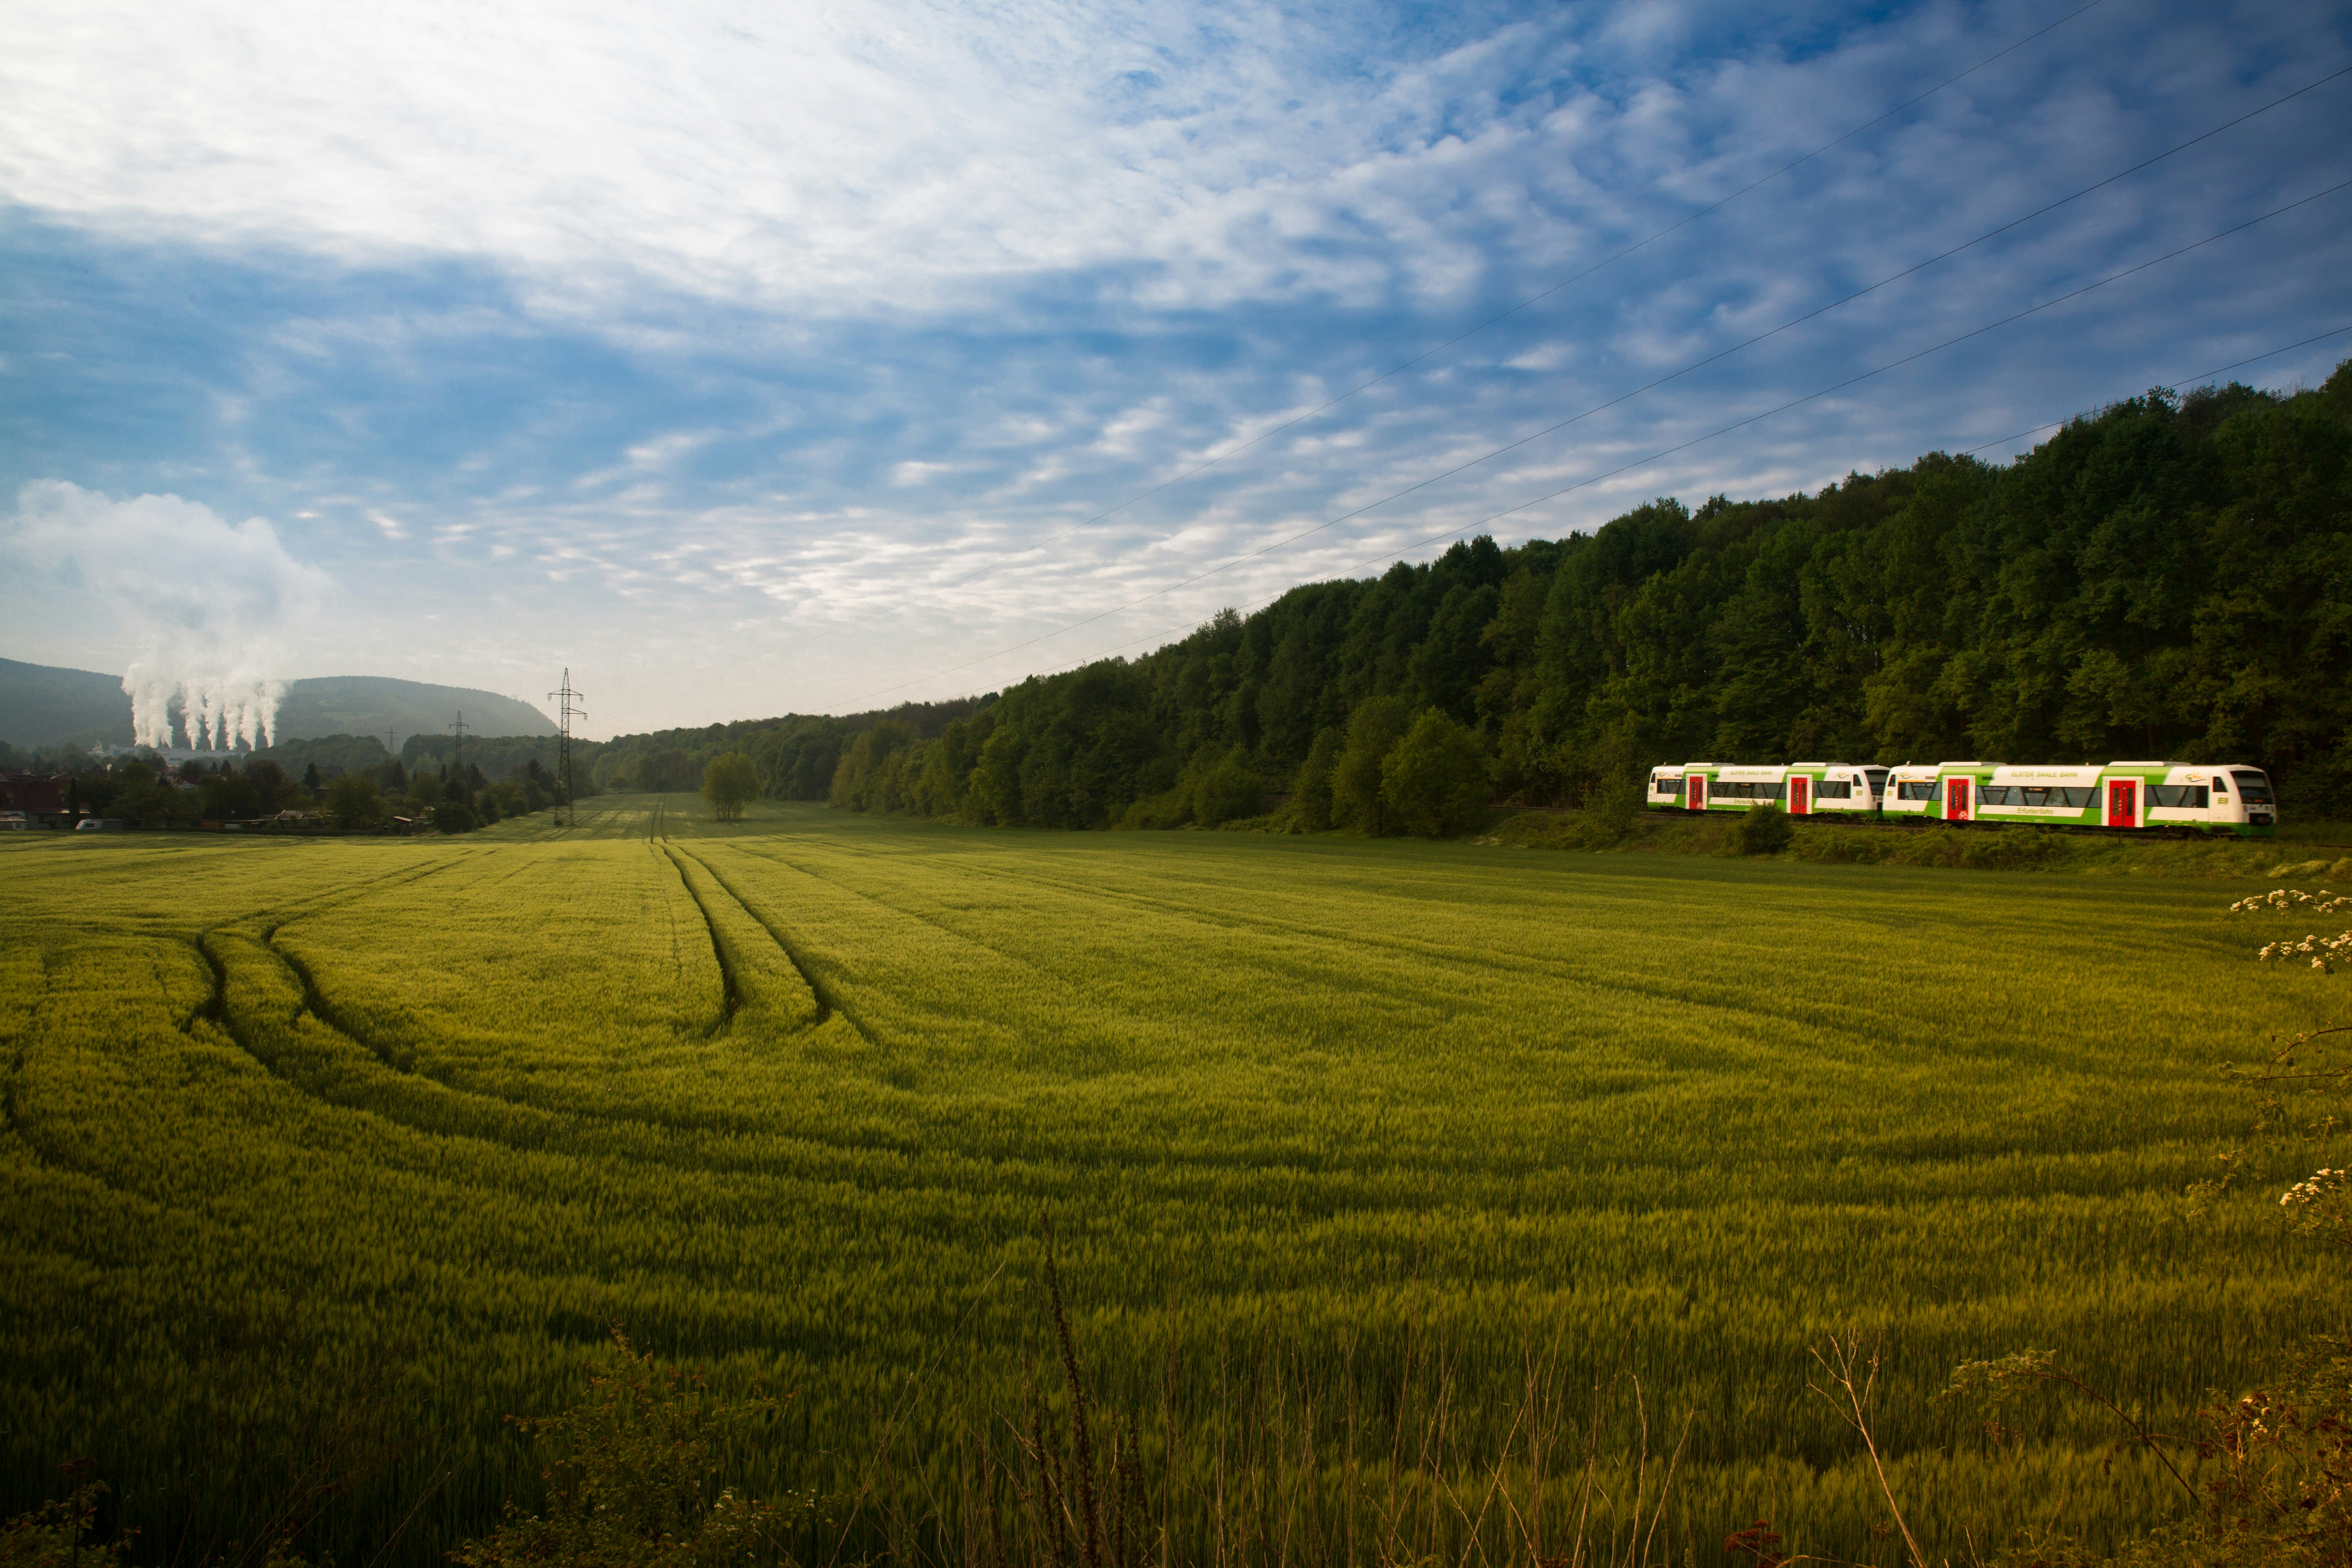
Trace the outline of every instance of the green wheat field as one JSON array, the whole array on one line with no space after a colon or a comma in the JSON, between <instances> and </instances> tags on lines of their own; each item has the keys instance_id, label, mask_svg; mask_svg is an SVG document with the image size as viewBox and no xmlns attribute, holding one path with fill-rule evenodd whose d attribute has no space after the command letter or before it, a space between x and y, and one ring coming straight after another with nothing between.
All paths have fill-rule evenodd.
<instances>
[{"instance_id":1,"label":"green wheat field","mask_svg":"<svg viewBox=\"0 0 2352 1568\"><path fill-rule=\"evenodd\" d=\"M1041 1280L1049 1229L1100 1424L1131 1421L1190 1561L1511 1557L1529 1507L1560 1509L1591 1453L1611 1530L1650 1522L1675 1562L1717 1562L1726 1531L1767 1517L1800 1549L1894 1562L1860 1441L1806 1386L1822 1334L1854 1327L1883 1347L1876 1432L1922 1543L1958 1561L2057 1512L2096 1536L2161 1517L2168 1483L2087 1413L2026 1404L2001 1431L1936 1394L1960 1360L2050 1348L2162 1426L2328 1320L2329 1261L2278 1232L2279 1171L2261 1170L2203 1214L2184 1199L2254 1114L2214 1068L2341 1009L2347 977L2264 970L2252 952L2276 931L2221 911L2253 883L1905 869L1318 837L960 830L764 802L721 827L688 797L605 797L569 832L537 816L460 839L284 842L142 835L0 846L0 1447L13 1509L50 1493L57 1463L89 1455L151 1529L214 1533L354 1402L389 1401L414 1433L394 1461L337 1503L323 1527L339 1563L359 1568L405 1519L394 1561L426 1563L532 1487L533 1464L500 1418L560 1407L614 1322L643 1347L792 1398L731 1459L739 1485L828 1493L810 1559L903 1551L960 1561L975 1445L1053 1368Z\"/></svg>"}]
</instances>

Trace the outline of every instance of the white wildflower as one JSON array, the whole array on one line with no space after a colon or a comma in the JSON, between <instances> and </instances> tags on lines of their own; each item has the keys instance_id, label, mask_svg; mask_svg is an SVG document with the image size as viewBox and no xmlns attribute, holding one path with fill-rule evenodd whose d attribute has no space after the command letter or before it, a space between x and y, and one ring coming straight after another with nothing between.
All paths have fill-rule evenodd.
<instances>
[{"instance_id":1,"label":"white wildflower","mask_svg":"<svg viewBox=\"0 0 2352 1568\"><path fill-rule=\"evenodd\" d=\"M2347 1173L2341 1169L2322 1168L2309 1177L2293 1186L2284 1194L2280 1201L2282 1207L2295 1207L2322 1202L2333 1194L2342 1190L2346 1184Z\"/></svg>"}]
</instances>

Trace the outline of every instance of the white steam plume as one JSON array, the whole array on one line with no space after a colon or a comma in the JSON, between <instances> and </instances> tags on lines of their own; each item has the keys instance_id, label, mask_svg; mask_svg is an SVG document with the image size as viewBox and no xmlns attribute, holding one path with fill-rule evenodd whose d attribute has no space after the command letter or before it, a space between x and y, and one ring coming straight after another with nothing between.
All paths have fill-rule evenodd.
<instances>
[{"instance_id":1,"label":"white steam plume","mask_svg":"<svg viewBox=\"0 0 2352 1568\"><path fill-rule=\"evenodd\" d=\"M165 494L118 500L64 481L42 480L23 487L10 532L24 559L68 575L116 611L141 647L123 679L139 744L221 750L269 744L287 683L279 678L286 637L312 617L332 585L327 575L289 555L268 522L257 517L234 525L206 506Z\"/></svg>"}]
</instances>

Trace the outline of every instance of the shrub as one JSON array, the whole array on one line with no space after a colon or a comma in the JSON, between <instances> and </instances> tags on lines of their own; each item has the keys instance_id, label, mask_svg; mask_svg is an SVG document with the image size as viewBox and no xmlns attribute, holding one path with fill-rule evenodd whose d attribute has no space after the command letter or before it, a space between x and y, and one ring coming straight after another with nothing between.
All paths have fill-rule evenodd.
<instances>
[{"instance_id":1,"label":"shrub","mask_svg":"<svg viewBox=\"0 0 2352 1568\"><path fill-rule=\"evenodd\" d=\"M1642 779L1622 770L1609 774L1590 798L1576 825L1575 838L1580 847L1597 849L1612 847L1622 843L1632 831L1644 805L1645 792Z\"/></svg>"},{"instance_id":2,"label":"shrub","mask_svg":"<svg viewBox=\"0 0 2352 1568\"><path fill-rule=\"evenodd\" d=\"M464 1568L506 1568L511 1564L670 1565L695 1568L788 1560L784 1539L813 1516L810 1500L789 1494L782 1507L714 1486L729 1442L775 1411L777 1401L756 1395L741 1403L715 1399L700 1376L656 1364L651 1355L639 1356L617 1329L604 1366L590 1379L586 1398L564 1415L514 1422L540 1450L549 1491L544 1514L525 1513L511 1505L501 1529L447 1554Z\"/></svg>"},{"instance_id":3,"label":"shrub","mask_svg":"<svg viewBox=\"0 0 2352 1568\"><path fill-rule=\"evenodd\" d=\"M478 824L473 810L462 801L446 801L432 807L431 815L436 829L443 834L457 834L473 830Z\"/></svg>"},{"instance_id":4,"label":"shrub","mask_svg":"<svg viewBox=\"0 0 2352 1568\"><path fill-rule=\"evenodd\" d=\"M1180 826L1190 821L1192 808L1192 790L1180 786L1136 800L1127 807L1116 824L1118 827L1137 829L1167 829Z\"/></svg>"},{"instance_id":5,"label":"shrub","mask_svg":"<svg viewBox=\"0 0 2352 1568\"><path fill-rule=\"evenodd\" d=\"M1256 815L1263 805L1264 784L1245 760L1245 753L1237 748L1222 760L1198 773L1192 790L1192 809L1195 819L1202 826L1213 826L1225 822Z\"/></svg>"},{"instance_id":6,"label":"shrub","mask_svg":"<svg viewBox=\"0 0 2352 1568\"><path fill-rule=\"evenodd\" d=\"M1788 847L1793 838L1793 827L1786 813L1778 805L1768 804L1749 808L1736 823L1732 830L1733 847L1738 855L1749 856L1776 854Z\"/></svg>"},{"instance_id":7,"label":"shrub","mask_svg":"<svg viewBox=\"0 0 2352 1568\"><path fill-rule=\"evenodd\" d=\"M1425 710L1391 751L1381 764L1382 794L1398 824L1417 837L1433 837L1459 834L1477 826L1486 814L1488 790L1484 760L1475 737L1464 727L1435 709Z\"/></svg>"}]
</instances>

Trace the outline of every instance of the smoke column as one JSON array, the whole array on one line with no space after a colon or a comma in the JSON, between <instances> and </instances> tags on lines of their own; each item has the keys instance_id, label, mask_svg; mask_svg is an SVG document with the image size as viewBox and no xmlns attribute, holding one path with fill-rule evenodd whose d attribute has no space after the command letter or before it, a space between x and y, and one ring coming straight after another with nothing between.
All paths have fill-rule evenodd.
<instances>
[{"instance_id":1,"label":"smoke column","mask_svg":"<svg viewBox=\"0 0 2352 1568\"><path fill-rule=\"evenodd\" d=\"M204 670L201 658L171 659L152 656L131 663L121 684L132 701L135 742L161 748L179 744L196 750L228 751L242 745L257 750L270 743L278 709L286 692L286 682L251 670Z\"/></svg>"},{"instance_id":2,"label":"smoke column","mask_svg":"<svg viewBox=\"0 0 2352 1568\"><path fill-rule=\"evenodd\" d=\"M148 495L120 500L62 481L44 480L24 486L11 531L29 561L50 568L114 609L138 650L122 679L137 744L221 751L270 744L287 683L281 679L283 639L310 623L334 585L324 574L292 558L268 522L257 517L234 525L205 506L171 495Z\"/></svg>"}]
</instances>

